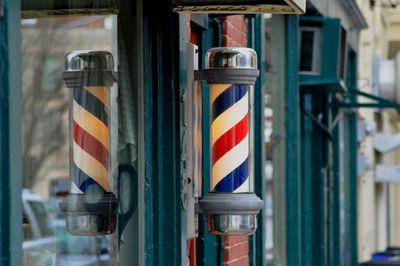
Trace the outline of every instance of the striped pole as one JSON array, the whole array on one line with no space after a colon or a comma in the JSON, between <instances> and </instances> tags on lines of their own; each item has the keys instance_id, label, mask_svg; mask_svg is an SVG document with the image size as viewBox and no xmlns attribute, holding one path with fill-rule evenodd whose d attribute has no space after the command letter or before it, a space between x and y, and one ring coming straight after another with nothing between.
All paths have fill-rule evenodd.
<instances>
[{"instance_id":1,"label":"striped pole","mask_svg":"<svg viewBox=\"0 0 400 266\"><path fill-rule=\"evenodd\" d=\"M211 119L212 175L212 186L214 192L231 192L235 193L244 192L250 192L249 175L249 89L250 85L212 84L210 86L211 96L210 100L211 112Z\"/></svg>"},{"instance_id":2,"label":"striped pole","mask_svg":"<svg viewBox=\"0 0 400 266\"><path fill-rule=\"evenodd\" d=\"M210 183L213 190L199 201L199 209L205 214L206 228L209 233L217 235L249 235L254 233L257 227L257 215L264 204L252 190L251 159L251 139L250 128L251 122L250 95L259 73L257 66L257 53L252 49L240 47L220 47L207 50L204 70L195 71L195 80L205 80L210 87L210 152L211 178Z\"/></svg>"},{"instance_id":3,"label":"striped pole","mask_svg":"<svg viewBox=\"0 0 400 266\"><path fill-rule=\"evenodd\" d=\"M110 88L116 82L113 71L113 59L112 54L106 51L90 50L79 50L68 53L65 58L65 71L62 75L67 87L71 90L70 114L71 142L71 166L70 171L71 177L70 190L68 196L60 201L60 207L66 214L67 231L74 235L97 235L113 233L116 229L118 200L111 189L110 182L111 178L110 155L111 148L110 143Z\"/></svg>"},{"instance_id":4,"label":"striped pole","mask_svg":"<svg viewBox=\"0 0 400 266\"><path fill-rule=\"evenodd\" d=\"M110 178L109 171L109 123L109 88L104 86L87 86L73 89L72 117L73 137L72 149L73 157L73 182L71 182L71 192L79 194L88 193L101 193L110 192L110 187L109 182Z\"/></svg>"}]
</instances>

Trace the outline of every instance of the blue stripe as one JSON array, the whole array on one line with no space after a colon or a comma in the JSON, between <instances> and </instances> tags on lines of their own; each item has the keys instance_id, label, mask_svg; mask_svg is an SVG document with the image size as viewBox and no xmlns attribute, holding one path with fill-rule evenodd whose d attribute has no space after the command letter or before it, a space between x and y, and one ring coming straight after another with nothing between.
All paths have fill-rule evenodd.
<instances>
[{"instance_id":1,"label":"blue stripe","mask_svg":"<svg viewBox=\"0 0 400 266\"><path fill-rule=\"evenodd\" d=\"M74 164L74 181L77 186L82 192L86 193L87 191L91 193L106 193L105 189L92 178L89 176L78 167Z\"/></svg>"},{"instance_id":2,"label":"blue stripe","mask_svg":"<svg viewBox=\"0 0 400 266\"><path fill-rule=\"evenodd\" d=\"M248 163L248 159L246 159L242 164L226 176L215 186L214 191L215 192L232 192L238 188L245 182L249 175Z\"/></svg>"},{"instance_id":3,"label":"blue stripe","mask_svg":"<svg viewBox=\"0 0 400 266\"><path fill-rule=\"evenodd\" d=\"M100 120L108 127L108 114L106 106L95 96L85 89L83 88L74 88L74 100L81 106Z\"/></svg>"},{"instance_id":4,"label":"blue stripe","mask_svg":"<svg viewBox=\"0 0 400 266\"><path fill-rule=\"evenodd\" d=\"M248 89L248 85L232 85L217 97L212 104L212 121L213 121L220 115L229 108L241 99L246 93Z\"/></svg>"}]
</instances>

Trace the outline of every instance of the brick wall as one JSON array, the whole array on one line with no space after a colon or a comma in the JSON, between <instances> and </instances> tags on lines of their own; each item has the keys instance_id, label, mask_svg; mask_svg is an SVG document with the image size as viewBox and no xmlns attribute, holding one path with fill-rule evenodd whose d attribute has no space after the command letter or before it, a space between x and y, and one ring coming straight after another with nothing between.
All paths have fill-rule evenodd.
<instances>
[{"instance_id":1,"label":"brick wall","mask_svg":"<svg viewBox=\"0 0 400 266\"><path fill-rule=\"evenodd\" d=\"M236 15L234 16L221 17L220 20L222 21L221 42L223 46L232 47L236 47L247 46L247 41L248 23L246 18L242 15ZM230 237L224 237L224 266L249 266L249 244L247 236L232 236Z\"/></svg>"},{"instance_id":2,"label":"brick wall","mask_svg":"<svg viewBox=\"0 0 400 266\"><path fill-rule=\"evenodd\" d=\"M226 236L228 237L224 237L224 261L223 265L236 266L248 266L249 264L249 249L248 236Z\"/></svg>"},{"instance_id":3,"label":"brick wall","mask_svg":"<svg viewBox=\"0 0 400 266\"><path fill-rule=\"evenodd\" d=\"M232 16L228 16L219 18L222 22L222 34L221 38L222 46L231 47L236 47L247 46L247 40L248 24L247 19L245 19L243 15L236 15Z\"/></svg>"}]
</instances>

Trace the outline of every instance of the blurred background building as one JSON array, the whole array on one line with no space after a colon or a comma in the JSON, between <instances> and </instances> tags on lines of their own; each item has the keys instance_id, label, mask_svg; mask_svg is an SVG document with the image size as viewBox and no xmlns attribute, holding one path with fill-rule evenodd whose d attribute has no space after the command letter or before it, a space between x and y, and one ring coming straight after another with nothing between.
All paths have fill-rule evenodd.
<instances>
[{"instance_id":1,"label":"blurred background building","mask_svg":"<svg viewBox=\"0 0 400 266\"><path fill-rule=\"evenodd\" d=\"M390 246L399 246L399 199L399 177L396 171L399 163L399 148L395 137L399 130L399 122L398 109L360 109L358 115L360 134L367 133L360 143L358 152L359 160L358 188L357 192L358 202L358 242L359 260L368 260L373 252L384 250ZM385 98L398 103L398 73L391 75L390 70L398 71L394 62L399 51L400 10L396 1L359 1L369 27L361 32L360 45L360 56L358 66L358 86L359 90Z\"/></svg>"}]
</instances>

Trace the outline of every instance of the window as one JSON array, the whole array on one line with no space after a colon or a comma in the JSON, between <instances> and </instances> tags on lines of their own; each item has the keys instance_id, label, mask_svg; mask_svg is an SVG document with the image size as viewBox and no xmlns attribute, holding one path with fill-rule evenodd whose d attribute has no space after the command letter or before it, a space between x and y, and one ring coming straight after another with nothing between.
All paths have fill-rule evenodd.
<instances>
[{"instance_id":1,"label":"window","mask_svg":"<svg viewBox=\"0 0 400 266\"><path fill-rule=\"evenodd\" d=\"M94 16L68 16L22 20L22 61L23 101L22 105L23 187L22 197L24 206L23 241L24 265L58 265L62 266L73 265L117 265L117 261L125 261L125 266L128 257L133 254L120 254L120 250L125 250L124 244L120 244L120 237L124 237L125 229L131 234L133 207L131 203L135 189L119 191L118 175L120 171L116 152L118 145L118 138L110 139L110 190L116 195L124 194L122 201L127 203L121 208L121 231L117 230L111 234L87 236L73 235L66 230L66 215L59 207L59 201L68 194L70 186L70 159L72 155L70 145L72 128L69 126L71 89L66 87L63 77L65 56L68 52L79 50L104 50L113 53L115 71L118 65L117 24L117 17L113 15L101 15L101 10ZM107 110L111 123L109 127L110 134L117 136L119 124L125 120L123 113L118 120L118 88L115 84L110 90L110 110ZM134 107L135 91L129 87L132 98L124 100ZM130 171L125 171L121 180L132 179ZM136 131L136 118L132 118L129 125ZM136 157L137 150L131 149L131 156ZM136 144L136 139L131 139L132 144ZM22 14L29 15L26 10ZM136 158L133 163L137 165ZM129 241L124 241L130 245Z\"/></svg>"}]
</instances>

